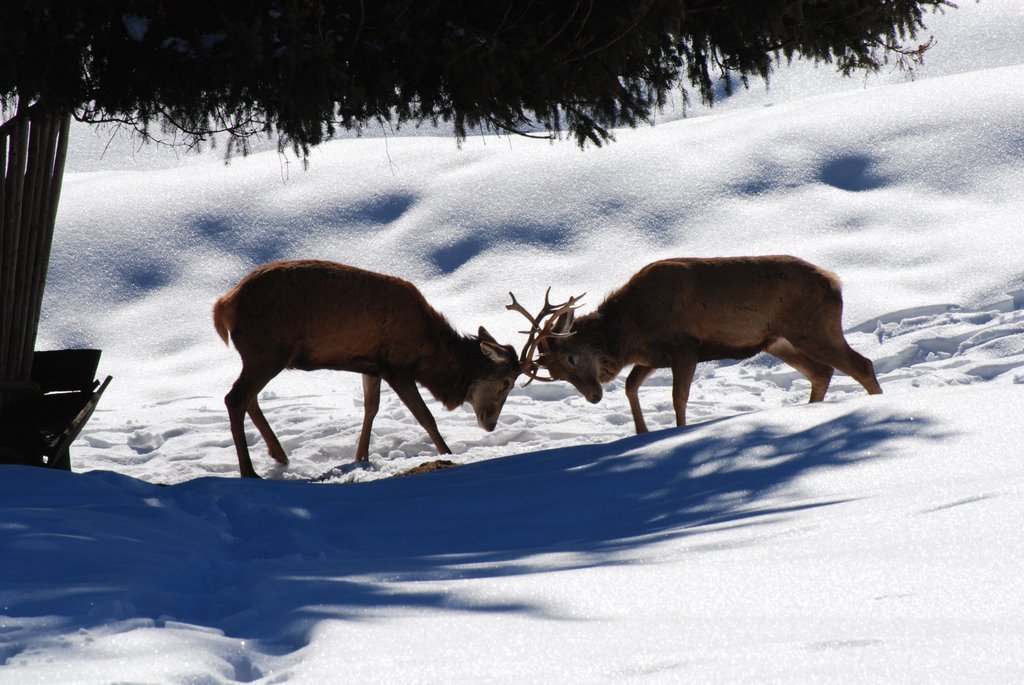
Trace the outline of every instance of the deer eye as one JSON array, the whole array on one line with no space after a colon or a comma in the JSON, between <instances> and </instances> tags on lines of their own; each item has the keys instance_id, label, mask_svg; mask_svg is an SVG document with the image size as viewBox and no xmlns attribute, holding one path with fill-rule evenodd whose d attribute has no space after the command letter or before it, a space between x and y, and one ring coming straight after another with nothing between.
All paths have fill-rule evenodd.
<instances>
[{"instance_id":1,"label":"deer eye","mask_svg":"<svg viewBox=\"0 0 1024 685\"><path fill-rule=\"evenodd\" d=\"M566 360L569 366L575 368L576 364L576 363L575 359L573 355L568 355Z\"/></svg>"}]
</instances>

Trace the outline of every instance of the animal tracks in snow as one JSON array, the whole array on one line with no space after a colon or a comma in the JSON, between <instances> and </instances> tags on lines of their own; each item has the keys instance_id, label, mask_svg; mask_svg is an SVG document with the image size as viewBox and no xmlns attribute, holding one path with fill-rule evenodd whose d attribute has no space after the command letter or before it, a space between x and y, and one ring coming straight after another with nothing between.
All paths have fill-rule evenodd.
<instances>
[{"instance_id":1,"label":"animal tracks in snow","mask_svg":"<svg viewBox=\"0 0 1024 685\"><path fill-rule=\"evenodd\" d=\"M929 305L880 315L846 330L851 347L873 360L885 393L913 392L918 387L952 386L985 382L1024 383L1024 290L984 307L966 308L947 304ZM259 471L270 478L313 479L326 475L329 482L364 481L395 475L437 458L429 438L394 394L385 386L371 444L370 465L351 468L362 415L362 391L356 374L333 374L331 392L321 395L269 391L260 396L261 405L290 455L290 465L275 466L251 422L246 422L247 437ZM138 407L100 407L71 450L75 470L111 469L149 481L166 480L170 470L176 482L206 475L236 475L238 466L221 397L191 397ZM441 431L454 450L453 461L460 463L570 445L607 442L632 435L633 426L623 388L625 373L607 385L601 405L589 405L566 383L535 383L511 392L496 431L484 433L467 407L448 412L424 392ZM688 419L691 424L742 413L806 403L810 386L797 371L764 353L748 360L701 363L691 390ZM641 388L640 397L650 429L674 428L670 373L661 369ZM835 401L864 396L863 388L847 376L837 372L825 401Z\"/></svg>"}]
</instances>

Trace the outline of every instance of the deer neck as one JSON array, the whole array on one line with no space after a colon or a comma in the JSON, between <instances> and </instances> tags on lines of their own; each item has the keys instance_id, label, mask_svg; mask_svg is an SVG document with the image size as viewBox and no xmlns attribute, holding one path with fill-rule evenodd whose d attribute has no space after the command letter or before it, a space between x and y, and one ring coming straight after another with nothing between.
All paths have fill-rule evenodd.
<instances>
[{"instance_id":1,"label":"deer neck","mask_svg":"<svg viewBox=\"0 0 1024 685\"><path fill-rule=\"evenodd\" d=\"M417 371L416 380L450 411L463 404L467 397L475 363L482 356L479 351L479 343L476 339L461 335L449 328L440 335L433 355L423 360Z\"/></svg>"},{"instance_id":2,"label":"deer neck","mask_svg":"<svg viewBox=\"0 0 1024 685\"><path fill-rule=\"evenodd\" d=\"M606 302L594 312L579 319L574 326L574 337L578 337L579 342L589 347L597 353L600 370L600 380L603 384L615 378L630 360L626 352L626 339L623 328L623 323L616 307L608 307Z\"/></svg>"}]
</instances>

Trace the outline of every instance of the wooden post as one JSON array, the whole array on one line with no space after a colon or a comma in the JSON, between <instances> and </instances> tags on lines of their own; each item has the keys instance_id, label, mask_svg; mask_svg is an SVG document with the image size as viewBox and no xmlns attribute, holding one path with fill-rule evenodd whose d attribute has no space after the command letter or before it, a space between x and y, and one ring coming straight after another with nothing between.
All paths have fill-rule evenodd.
<instances>
[{"instance_id":1,"label":"wooden post","mask_svg":"<svg viewBox=\"0 0 1024 685\"><path fill-rule=\"evenodd\" d=\"M30 367L26 371L24 357L25 351L24 346L29 336L34 346L35 330L29 330L29 314L32 279L37 268L35 247L41 227L35 222L42 181L43 149L45 145L46 115L38 110L29 110L28 141L24 180L22 190L20 215L17 229L19 237L15 280L13 321L17 329L12 339L8 362L10 368L19 376L27 377Z\"/></svg>"},{"instance_id":2,"label":"wooden post","mask_svg":"<svg viewBox=\"0 0 1024 685\"><path fill-rule=\"evenodd\" d=\"M44 152L44 169L40 207L38 218L38 243L35 261L36 267L32 280L26 331L31 333L23 342L25 355L21 361L31 371L32 356L35 346L36 333L40 319L57 212L66 158L71 116L67 115L62 117L50 116L50 125L52 129L47 137L47 148Z\"/></svg>"},{"instance_id":3,"label":"wooden post","mask_svg":"<svg viewBox=\"0 0 1024 685\"><path fill-rule=\"evenodd\" d=\"M4 235L3 257L4 265L0 301L2 308L0 315L9 326L0 342L0 380L27 380L27 376L14 366L12 357L16 354L13 341L21 337L22 326L16 318L18 259L22 243L21 222L29 133L27 109L19 105L18 112L10 122L8 164L6 169L5 188L6 202L3 231Z\"/></svg>"}]
</instances>

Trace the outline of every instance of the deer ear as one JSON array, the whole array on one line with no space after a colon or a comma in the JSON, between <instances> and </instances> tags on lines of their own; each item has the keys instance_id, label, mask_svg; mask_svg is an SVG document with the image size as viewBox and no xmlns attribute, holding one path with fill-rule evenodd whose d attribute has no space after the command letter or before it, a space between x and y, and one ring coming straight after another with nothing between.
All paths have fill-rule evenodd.
<instances>
[{"instance_id":1,"label":"deer ear","mask_svg":"<svg viewBox=\"0 0 1024 685\"><path fill-rule=\"evenodd\" d=\"M574 320L574 310L571 310L558 317L553 328L553 332L559 335L564 335L569 333L572 327Z\"/></svg>"},{"instance_id":2,"label":"deer ear","mask_svg":"<svg viewBox=\"0 0 1024 685\"><path fill-rule=\"evenodd\" d=\"M478 330L478 337L481 341L485 341L495 343L496 341L494 337L481 325Z\"/></svg>"},{"instance_id":3,"label":"deer ear","mask_svg":"<svg viewBox=\"0 0 1024 685\"><path fill-rule=\"evenodd\" d=\"M487 340L480 340L480 346L481 352L489 359L494 362L499 364L503 364L515 359L515 356L498 343Z\"/></svg>"}]
</instances>

